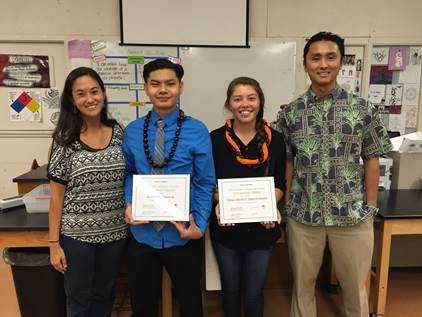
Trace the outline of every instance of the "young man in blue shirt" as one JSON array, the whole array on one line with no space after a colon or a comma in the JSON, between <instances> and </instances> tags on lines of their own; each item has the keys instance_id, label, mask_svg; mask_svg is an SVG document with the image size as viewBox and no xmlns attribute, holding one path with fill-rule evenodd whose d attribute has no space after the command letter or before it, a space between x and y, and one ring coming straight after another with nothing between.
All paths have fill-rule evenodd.
<instances>
[{"instance_id":1,"label":"young man in blue shirt","mask_svg":"<svg viewBox=\"0 0 422 317\"><path fill-rule=\"evenodd\" d=\"M182 317L195 317L202 316L202 305L200 285L200 278L202 270L202 237L206 228L211 208L212 195L215 187L215 177L210 139L207 129L203 123L186 115L176 106L183 89L182 77L184 72L182 66L165 59L157 59L144 66L143 75L145 82L145 90L153 105L153 109L147 115L133 122L126 128L123 145L127 173L125 185L126 221L131 224L128 251L128 274L133 316L157 316L161 289L162 266L166 267L175 288L175 292L181 307ZM132 220L132 176L136 174L189 174L191 178L190 187L190 223L173 222L162 223L162 228L157 228L155 223ZM164 120L164 157L157 163L154 147L157 130Z\"/></svg>"}]
</instances>

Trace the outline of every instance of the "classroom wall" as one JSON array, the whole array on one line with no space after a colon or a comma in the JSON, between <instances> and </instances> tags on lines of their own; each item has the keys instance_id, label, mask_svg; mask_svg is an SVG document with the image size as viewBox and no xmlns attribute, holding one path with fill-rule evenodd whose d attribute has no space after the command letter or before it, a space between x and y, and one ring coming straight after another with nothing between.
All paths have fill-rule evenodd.
<instances>
[{"instance_id":1,"label":"classroom wall","mask_svg":"<svg viewBox=\"0 0 422 317\"><path fill-rule=\"evenodd\" d=\"M250 0L250 37L299 37L308 36L321 29L332 30L346 37L395 37L402 38L421 37L422 21L420 15L422 4L420 0L393 1L377 0L361 0L349 1L327 0L312 1L308 0ZM78 35L119 36L119 21L118 16L119 0L47 0L39 1L11 0L3 0L2 13L2 26L0 30L0 36L13 37L20 37L33 36L40 38L55 36L60 37L65 35L74 36Z\"/></svg>"},{"instance_id":2,"label":"classroom wall","mask_svg":"<svg viewBox=\"0 0 422 317\"><path fill-rule=\"evenodd\" d=\"M62 38L64 36L96 36L119 35L119 0L49 0L35 1L17 0L2 0L2 26L0 32L0 36L20 38L25 39L31 36L38 39L50 39L54 37Z\"/></svg>"},{"instance_id":3,"label":"classroom wall","mask_svg":"<svg viewBox=\"0 0 422 317\"><path fill-rule=\"evenodd\" d=\"M321 0L317 1L301 0L266 0L268 11L268 31L266 35L271 37L286 36L308 36L318 30L331 30L344 36L351 37L421 37L422 22L420 15L422 4L420 0L393 1L389 0L358 0L354 1L334 0Z\"/></svg>"},{"instance_id":4,"label":"classroom wall","mask_svg":"<svg viewBox=\"0 0 422 317\"><path fill-rule=\"evenodd\" d=\"M419 15L422 10L422 1L418 0L397 1L371 0L340 1L336 0L321 0L317 1L303 0L250 0L250 37L276 37L286 41L296 41L298 52L295 83L295 95L301 93L306 87L301 58L305 38L320 30L330 30L346 37L346 43L359 45L384 44L404 44L422 45L422 20ZM0 32L0 42L35 41L66 41L74 38L81 39L118 38L120 33L119 28L119 0L46 0L40 1L2 0L2 16ZM4 197L17 194L16 185L11 182L12 178L28 170L33 158L37 158L40 163L46 163L48 147L51 141L48 135L12 135L0 135L0 196ZM411 257L405 260L405 255L401 255L402 263L416 263ZM418 131L422 128L422 111L419 111ZM160 27L158 22L153 27ZM422 259L418 259L419 266Z\"/></svg>"}]
</instances>

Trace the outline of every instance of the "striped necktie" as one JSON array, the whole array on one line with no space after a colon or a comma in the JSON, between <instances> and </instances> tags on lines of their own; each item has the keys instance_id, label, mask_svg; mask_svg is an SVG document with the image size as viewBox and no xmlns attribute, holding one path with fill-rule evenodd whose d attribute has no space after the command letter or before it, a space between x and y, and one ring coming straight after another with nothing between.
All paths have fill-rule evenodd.
<instances>
[{"instance_id":1,"label":"striped necktie","mask_svg":"<svg viewBox=\"0 0 422 317\"><path fill-rule=\"evenodd\" d=\"M154 164L162 164L164 160L165 148L164 149L165 141L165 137L164 132L165 122L161 119L159 119L156 124L157 127L155 136L154 147ZM153 221L152 224L153 228L158 232L162 230L166 223L165 221ZM154 174L164 174L164 168L154 168L153 166L151 173Z\"/></svg>"}]
</instances>

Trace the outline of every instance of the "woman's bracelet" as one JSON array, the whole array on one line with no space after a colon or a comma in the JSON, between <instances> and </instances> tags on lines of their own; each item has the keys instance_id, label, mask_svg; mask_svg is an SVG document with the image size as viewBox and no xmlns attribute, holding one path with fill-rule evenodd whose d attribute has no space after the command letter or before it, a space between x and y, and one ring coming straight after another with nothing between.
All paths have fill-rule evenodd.
<instances>
[{"instance_id":1,"label":"woman's bracelet","mask_svg":"<svg viewBox=\"0 0 422 317\"><path fill-rule=\"evenodd\" d=\"M58 238L57 240L48 240L49 243L58 243L59 242Z\"/></svg>"}]
</instances>

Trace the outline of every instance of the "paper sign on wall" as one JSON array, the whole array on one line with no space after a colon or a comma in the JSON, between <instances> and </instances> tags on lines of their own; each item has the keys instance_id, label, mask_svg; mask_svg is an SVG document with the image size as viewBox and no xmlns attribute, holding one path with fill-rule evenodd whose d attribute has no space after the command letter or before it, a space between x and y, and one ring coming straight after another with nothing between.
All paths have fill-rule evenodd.
<instances>
[{"instance_id":1,"label":"paper sign on wall","mask_svg":"<svg viewBox=\"0 0 422 317\"><path fill-rule=\"evenodd\" d=\"M385 97L386 85L378 85L374 84L376 85L370 85L369 88L368 100L372 103L374 104L378 104L385 103Z\"/></svg>"},{"instance_id":2,"label":"paper sign on wall","mask_svg":"<svg viewBox=\"0 0 422 317\"><path fill-rule=\"evenodd\" d=\"M390 114L389 117L389 130L391 131L400 132L401 134L405 134L406 117L406 113L402 112L401 114Z\"/></svg>"},{"instance_id":3,"label":"paper sign on wall","mask_svg":"<svg viewBox=\"0 0 422 317\"><path fill-rule=\"evenodd\" d=\"M409 128L416 128L417 126L417 116L418 110L417 106L402 106L402 112L405 113L406 117L406 121L405 126Z\"/></svg>"},{"instance_id":4,"label":"paper sign on wall","mask_svg":"<svg viewBox=\"0 0 422 317\"><path fill-rule=\"evenodd\" d=\"M421 64L422 56L422 47L410 47L409 54L409 58L410 62L408 63L411 65L417 65Z\"/></svg>"},{"instance_id":5,"label":"paper sign on wall","mask_svg":"<svg viewBox=\"0 0 422 317\"><path fill-rule=\"evenodd\" d=\"M398 72L398 83L415 83L419 84L420 83L421 73L421 64L417 65L407 65L403 71Z\"/></svg>"},{"instance_id":6,"label":"paper sign on wall","mask_svg":"<svg viewBox=\"0 0 422 317\"><path fill-rule=\"evenodd\" d=\"M57 124L60 112L60 101L59 96L60 98L59 90L54 88L49 89L41 91L41 100L42 104L44 121L48 121L50 128L54 128Z\"/></svg>"},{"instance_id":7,"label":"paper sign on wall","mask_svg":"<svg viewBox=\"0 0 422 317\"><path fill-rule=\"evenodd\" d=\"M41 100L41 92L38 90L33 90L29 91L9 91L10 111L10 121L15 122L23 122L27 121L34 122L41 122L42 117Z\"/></svg>"},{"instance_id":8,"label":"paper sign on wall","mask_svg":"<svg viewBox=\"0 0 422 317\"><path fill-rule=\"evenodd\" d=\"M403 70L405 66L405 54L406 56L405 48L399 47L391 47L389 50L388 69L391 70Z\"/></svg>"},{"instance_id":9,"label":"paper sign on wall","mask_svg":"<svg viewBox=\"0 0 422 317\"><path fill-rule=\"evenodd\" d=\"M403 85L387 85L386 88L385 104L388 105L401 105L402 103L402 99Z\"/></svg>"},{"instance_id":10,"label":"paper sign on wall","mask_svg":"<svg viewBox=\"0 0 422 317\"><path fill-rule=\"evenodd\" d=\"M0 86L9 87L47 88L51 87L50 86L49 63L49 56L22 55L0 54Z\"/></svg>"},{"instance_id":11,"label":"paper sign on wall","mask_svg":"<svg viewBox=\"0 0 422 317\"><path fill-rule=\"evenodd\" d=\"M393 71L389 70L387 66L372 66L370 70L370 84L392 84L393 76Z\"/></svg>"},{"instance_id":12,"label":"paper sign on wall","mask_svg":"<svg viewBox=\"0 0 422 317\"><path fill-rule=\"evenodd\" d=\"M419 103L419 84L415 84L409 83L410 84L405 84L403 85L403 89L402 104L405 105L418 105Z\"/></svg>"},{"instance_id":13,"label":"paper sign on wall","mask_svg":"<svg viewBox=\"0 0 422 317\"><path fill-rule=\"evenodd\" d=\"M371 61L371 65L386 65L388 64L389 48L387 47L373 47L372 52Z\"/></svg>"}]
</instances>

